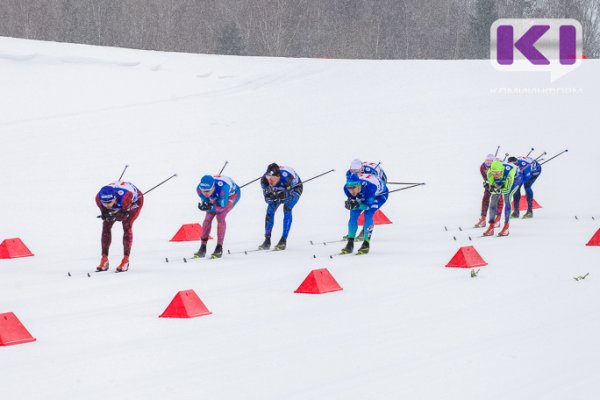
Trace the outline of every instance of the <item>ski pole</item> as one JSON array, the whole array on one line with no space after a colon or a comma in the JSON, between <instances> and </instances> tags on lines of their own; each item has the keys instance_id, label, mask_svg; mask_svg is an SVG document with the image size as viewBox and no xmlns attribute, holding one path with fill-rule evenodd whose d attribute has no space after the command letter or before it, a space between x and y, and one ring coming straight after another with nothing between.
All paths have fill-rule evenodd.
<instances>
[{"instance_id":1,"label":"ski pole","mask_svg":"<svg viewBox=\"0 0 600 400\"><path fill-rule=\"evenodd\" d=\"M498 145L495 153L494 157L497 157L498 156L499 148L500 150L500 145Z\"/></svg>"},{"instance_id":2,"label":"ski pole","mask_svg":"<svg viewBox=\"0 0 600 400\"><path fill-rule=\"evenodd\" d=\"M238 187L242 188L261 179L263 177L261 176L248 182L243 185L242 185Z\"/></svg>"},{"instance_id":3,"label":"ski pole","mask_svg":"<svg viewBox=\"0 0 600 400\"><path fill-rule=\"evenodd\" d=\"M220 176L224 170L227 165L228 165L228 161L225 161L225 162L219 173L218 172L217 176Z\"/></svg>"},{"instance_id":4,"label":"ski pole","mask_svg":"<svg viewBox=\"0 0 600 400\"><path fill-rule=\"evenodd\" d=\"M166 179L150 189L143 193L141 194L145 195L151 191L165 183L171 179L177 176L177 174L173 174L173 175Z\"/></svg>"},{"instance_id":5,"label":"ski pole","mask_svg":"<svg viewBox=\"0 0 600 400\"><path fill-rule=\"evenodd\" d=\"M398 185L411 185L420 184L422 183L412 182L387 182L387 184Z\"/></svg>"},{"instance_id":6,"label":"ski pole","mask_svg":"<svg viewBox=\"0 0 600 400\"><path fill-rule=\"evenodd\" d=\"M124 175L124 174L128 167L128 165L125 165L125 166L120 176L117 181L118 182L120 182L122 178Z\"/></svg>"},{"instance_id":7,"label":"ski pole","mask_svg":"<svg viewBox=\"0 0 600 400\"><path fill-rule=\"evenodd\" d=\"M413 185L402 188L397 189L390 191L388 191L388 195L390 193L396 192L413 188L418 186L425 185L425 182L422 183L414 184Z\"/></svg>"},{"instance_id":8,"label":"ski pole","mask_svg":"<svg viewBox=\"0 0 600 400\"><path fill-rule=\"evenodd\" d=\"M508 157L509 153L505 153L505 157L503 158L502 162L505 162L507 157Z\"/></svg>"},{"instance_id":9,"label":"ski pole","mask_svg":"<svg viewBox=\"0 0 600 400\"><path fill-rule=\"evenodd\" d=\"M548 153L544 152L541 154L536 158L535 157L535 161L536 161L540 160L543 156L547 154Z\"/></svg>"},{"instance_id":10,"label":"ski pole","mask_svg":"<svg viewBox=\"0 0 600 400\"><path fill-rule=\"evenodd\" d=\"M526 157L530 157L529 156L535 149L532 147L530 151L527 153Z\"/></svg>"},{"instance_id":11,"label":"ski pole","mask_svg":"<svg viewBox=\"0 0 600 400\"><path fill-rule=\"evenodd\" d=\"M541 165L545 164L546 163L563 154L569 151L567 150L569 149L565 149L565 150L550 158L540 164Z\"/></svg>"},{"instance_id":12,"label":"ski pole","mask_svg":"<svg viewBox=\"0 0 600 400\"><path fill-rule=\"evenodd\" d=\"M336 171L333 169L330 170L325 172L310 178L305 181L304 181L293 186L292 189L300 185L308 182L312 180L327 174Z\"/></svg>"}]
</instances>

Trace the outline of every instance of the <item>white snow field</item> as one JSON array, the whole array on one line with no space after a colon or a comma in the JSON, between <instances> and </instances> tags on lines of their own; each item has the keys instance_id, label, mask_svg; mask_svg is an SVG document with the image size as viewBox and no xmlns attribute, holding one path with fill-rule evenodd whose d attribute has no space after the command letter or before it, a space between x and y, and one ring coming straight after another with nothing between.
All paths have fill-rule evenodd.
<instances>
[{"instance_id":1,"label":"white snow field","mask_svg":"<svg viewBox=\"0 0 600 400\"><path fill-rule=\"evenodd\" d=\"M600 397L600 248L584 246L600 225L598 166L600 86L600 62L587 59L579 69L552 84L548 74L497 72L487 61L356 61L261 58L176 54L0 38L0 239L20 237L36 256L0 260L0 313L13 312L38 341L0 348L0 399L276 399L592 399ZM195 189L203 173L216 173L227 159L225 174L242 184L261 175L271 161L293 166L304 180L334 167L336 172L307 183L296 209L287 251L226 255L220 260L178 261L196 252L199 242L168 242L182 224L202 221ZM536 200L542 205L531 220L513 220L509 238L480 238L482 231L470 228L478 219L483 190L478 165L497 147L512 154L570 151L547 164L534 187ZM369 255L328 258L344 244L310 246L309 241L336 240L346 233L347 217L342 189L345 170L354 157L382 163L391 181L427 181L426 186L392 194L383 210L394 224L376 227ZM92 273L100 259L100 223L94 197L102 185L117 179L125 163L129 165L125 178L144 191L176 172L179 176L149 194L135 227L130 271L126 273ZM243 189L241 200L229 216L225 247L233 252L255 248L263 239L265 204L257 182ZM192 319L157 318L179 290L193 289L214 314ZM345 290L321 295L293 294L308 272L326 267ZM462 245L473 245L489 264L473 279L469 270L443 267ZM122 257L121 226L113 228L112 271ZM530 94L505 94L504 88L538 91ZM278 241L281 230L281 209L272 239ZM589 272L585 281L572 279Z\"/></svg>"}]
</instances>

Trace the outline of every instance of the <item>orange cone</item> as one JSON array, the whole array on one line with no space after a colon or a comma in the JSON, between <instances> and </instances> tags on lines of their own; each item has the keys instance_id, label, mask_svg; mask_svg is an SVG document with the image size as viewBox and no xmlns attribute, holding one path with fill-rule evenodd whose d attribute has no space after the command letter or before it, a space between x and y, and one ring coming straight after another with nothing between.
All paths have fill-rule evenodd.
<instances>
[{"instance_id":1,"label":"orange cone","mask_svg":"<svg viewBox=\"0 0 600 400\"><path fill-rule=\"evenodd\" d=\"M173 237L170 241L172 242L193 241L197 241L201 239L202 235L202 229L201 224L195 223L193 224L185 224L181 226L181 227ZM209 234L209 239L214 239L210 236Z\"/></svg>"},{"instance_id":2,"label":"orange cone","mask_svg":"<svg viewBox=\"0 0 600 400\"><path fill-rule=\"evenodd\" d=\"M159 317L162 318L192 318L212 314L197 295L191 288L190 290L181 291L177 293L171 302Z\"/></svg>"},{"instance_id":3,"label":"orange cone","mask_svg":"<svg viewBox=\"0 0 600 400\"><path fill-rule=\"evenodd\" d=\"M450 268L467 268L480 267L488 265L478 253L473 246L465 246L460 248L454 256L446 266Z\"/></svg>"},{"instance_id":4,"label":"orange cone","mask_svg":"<svg viewBox=\"0 0 600 400\"><path fill-rule=\"evenodd\" d=\"M373 217L374 226L375 225L393 224L392 223L392 221L388 219L388 218L381 210L377 210ZM364 213L361 213L358 219L358 225L363 227L364 223Z\"/></svg>"},{"instance_id":5,"label":"orange cone","mask_svg":"<svg viewBox=\"0 0 600 400\"><path fill-rule=\"evenodd\" d=\"M599 228L596 232L588 242L586 245L587 246L600 246L600 230Z\"/></svg>"},{"instance_id":6,"label":"orange cone","mask_svg":"<svg viewBox=\"0 0 600 400\"><path fill-rule=\"evenodd\" d=\"M326 268L311 271L301 284L293 293L320 294L343 290L342 288Z\"/></svg>"},{"instance_id":7,"label":"orange cone","mask_svg":"<svg viewBox=\"0 0 600 400\"><path fill-rule=\"evenodd\" d=\"M522 195L519 204L519 211L527 211L528 207L527 206L527 200L525 195ZM537 209L542 208L540 204L534 199L533 198L532 205L532 209ZM512 202L511 206L514 211L514 202Z\"/></svg>"},{"instance_id":8,"label":"orange cone","mask_svg":"<svg viewBox=\"0 0 600 400\"><path fill-rule=\"evenodd\" d=\"M18 319L14 313L10 312L6 313L0 314L0 346L5 346L14 345L36 341Z\"/></svg>"},{"instance_id":9,"label":"orange cone","mask_svg":"<svg viewBox=\"0 0 600 400\"><path fill-rule=\"evenodd\" d=\"M14 238L10 239L5 239L0 245L0 259L5 259L23 257L32 256L34 255L25 245L20 238Z\"/></svg>"}]
</instances>

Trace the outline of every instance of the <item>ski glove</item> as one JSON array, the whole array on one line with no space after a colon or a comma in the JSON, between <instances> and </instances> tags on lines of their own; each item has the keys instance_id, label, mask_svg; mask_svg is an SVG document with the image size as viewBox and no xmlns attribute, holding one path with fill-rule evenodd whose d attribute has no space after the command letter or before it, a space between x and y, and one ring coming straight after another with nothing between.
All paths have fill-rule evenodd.
<instances>
[{"instance_id":1,"label":"ski glove","mask_svg":"<svg viewBox=\"0 0 600 400\"><path fill-rule=\"evenodd\" d=\"M211 209L212 207L211 203L207 202L200 202L202 203L198 203L198 208L202 211L207 211Z\"/></svg>"},{"instance_id":2,"label":"ski glove","mask_svg":"<svg viewBox=\"0 0 600 400\"><path fill-rule=\"evenodd\" d=\"M494 187L490 187L489 190L491 194L500 194L501 192L501 188L496 186L492 186Z\"/></svg>"},{"instance_id":3,"label":"ski glove","mask_svg":"<svg viewBox=\"0 0 600 400\"><path fill-rule=\"evenodd\" d=\"M266 190L264 195L265 199L265 200L270 201L272 202L277 200L278 198L278 193L272 190L268 189L269 190Z\"/></svg>"},{"instance_id":4,"label":"ski glove","mask_svg":"<svg viewBox=\"0 0 600 400\"><path fill-rule=\"evenodd\" d=\"M345 202L345 208L349 210L352 210L358 208L360 205L359 201L356 199L348 198Z\"/></svg>"}]
</instances>

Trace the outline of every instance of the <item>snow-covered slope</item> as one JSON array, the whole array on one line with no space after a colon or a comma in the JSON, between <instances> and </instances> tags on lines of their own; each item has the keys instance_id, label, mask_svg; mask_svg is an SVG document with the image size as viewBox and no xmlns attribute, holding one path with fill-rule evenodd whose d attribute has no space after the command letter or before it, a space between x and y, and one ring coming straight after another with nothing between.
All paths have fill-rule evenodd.
<instances>
[{"instance_id":1,"label":"snow-covered slope","mask_svg":"<svg viewBox=\"0 0 600 400\"><path fill-rule=\"evenodd\" d=\"M0 38L0 239L21 237L36 257L0 261L0 312L13 311L38 340L34 343L0 348L2 399L483 399L590 399L600 396L600 280L597 275L600 249L583 246L600 226L597 129L600 81L598 61L586 61L581 68L551 85L547 75L499 73L488 62L350 61L229 57L148 52ZM257 177L274 161L293 166L304 179L335 167L336 172L307 183L295 214L286 252L227 255L221 260L165 263L163 259L190 256L199 244L168 242L181 224L202 221L194 188L202 174L217 172L225 160L230 161L225 173L241 184ZM547 165L533 189L541 206L533 220L515 220L508 238L479 238L480 232L469 228L478 218L482 191L478 165L498 145L511 154L570 151ZM371 255L328 258L342 246L310 246L309 241L335 240L345 234L347 218L342 190L344 171L353 157L382 162L391 180L426 181L426 186L391 195L383 210L395 224L375 228ZM125 163L130 165L125 177L144 191L174 173L180 176L149 194L135 228L130 273L85 275L98 264L100 225L93 199L100 186L117 178ZM265 206L257 183L244 189L242 199L229 216L225 248L234 251L255 248L262 240ZM214 314L190 320L158 319L177 291L193 288ZM345 290L318 296L292 293L311 269L327 267ZM460 246L473 244L489 264L472 280L468 270L443 268ZM115 266L121 258L120 226L115 226L110 259ZM560 89L542 94L499 94L503 88ZM577 282L572 277L590 272L587 279ZM275 241L282 229L278 214Z\"/></svg>"}]
</instances>

